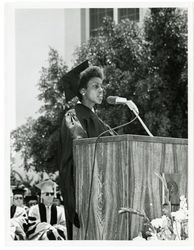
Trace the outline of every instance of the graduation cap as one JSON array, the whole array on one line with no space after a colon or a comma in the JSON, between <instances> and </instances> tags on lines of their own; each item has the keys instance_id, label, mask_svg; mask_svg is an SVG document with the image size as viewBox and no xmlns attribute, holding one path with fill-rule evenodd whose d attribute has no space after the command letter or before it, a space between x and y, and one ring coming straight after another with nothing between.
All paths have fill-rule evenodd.
<instances>
[{"instance_id":1,"label":"graduation cap","mask_svg":"<svg viewBox=\"0 0 194 250\"><path fill-rule=\"evenodd\" d=\"M25 189L24 188L20 188L18 187L12 190L13 194L14 195L19 194L24 195Z\"/></svg>"},{"instance_id":2,"label":"graduation cap","mask_svg":"<svg viewBox=\"0 0 194 250\"><path fill-rule=\"evenodd\" d=\"M27 202L34 200L38 201L38 197L36 195L32 195L30 196L26 196L25 198L25 202L29 203Z\"/></svg>"},{"instance_id":3,"label":"graduation cap","mask_svg":"<svg viewBox=\"0 0 194 250\"><path fill-rule=\"evenodd\" d=\"M36 185L36 187L40 189L41 190L46 186L50 186L54 188L56 188L57 184L50 179L47 179L43 181Z\"/></svg>"},{"instance_id":4,"label":"graduation cap","mask_svg":"<svg viewBox=\"0 0 194 250\"><path fill-rule=\"evenodd\" d=\"M78 89L79 85L80 73L85 70L85 69L89 67L88 60L87 60L83 62L76 67L71 70L66 74L63 76L61 80L64 86L65 93L66 99L67 102L71 100L74 97L78 95Z\"/></svg>"}]
</instances>

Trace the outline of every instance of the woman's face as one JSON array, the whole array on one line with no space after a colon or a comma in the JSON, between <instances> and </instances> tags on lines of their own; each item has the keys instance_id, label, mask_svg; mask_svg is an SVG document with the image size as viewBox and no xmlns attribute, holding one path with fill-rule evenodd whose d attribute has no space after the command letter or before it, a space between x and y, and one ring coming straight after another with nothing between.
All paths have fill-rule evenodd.
<instances>
[{"instance_id":1,"label":"woman's face","mask_svg":"<svg viewBox=\"0 0 194 250\"><path fill-rule=\"evenodd\" d=\"M103 97L102 79L98 77L92 77L88 82L87 87L86 89L82 89L83 94L84 93L83 97L84 101L86 101L90 103L91 105L100 104L102 103Z\"/></svg>"}]
</instances>

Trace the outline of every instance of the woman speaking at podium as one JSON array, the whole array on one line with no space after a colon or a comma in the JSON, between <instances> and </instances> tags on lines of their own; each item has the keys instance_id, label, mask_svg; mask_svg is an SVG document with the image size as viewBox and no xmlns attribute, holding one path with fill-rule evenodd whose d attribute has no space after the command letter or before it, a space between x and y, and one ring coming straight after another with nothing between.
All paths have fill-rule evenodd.
<instances>
[{"instance_id":1,"label":"woman speaking at podium","mask_svg":"<svg viewBox=\"0 0 194 250\"><path fill-rule=\"evenodd\" d=\"M71 100L74 96L78 96L80 102L74 108L67 111L63 119L60 132L60 163L59 170L61 191L63 198L65 210L68 239L72 240L72 233L73 223L76 227L80 227L78 215L75 210L75 188L73 176L73 139L96 137L106 130L111 128L103 122L96 114L94 108L95 104L101 104L103 99L103 89L102 84L104 77L102 69L97 66L89 66L87 60L66 74L63 79L66 97L66 101ZM110 135L113 133L111 132L105 134Z\"/></svg>"}]
</instances>

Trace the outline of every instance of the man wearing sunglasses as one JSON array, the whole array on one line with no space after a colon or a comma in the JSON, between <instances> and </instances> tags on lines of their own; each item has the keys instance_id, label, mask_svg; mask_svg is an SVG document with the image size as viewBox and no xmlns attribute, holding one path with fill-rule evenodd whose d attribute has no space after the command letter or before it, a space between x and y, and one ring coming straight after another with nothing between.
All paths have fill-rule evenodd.
<instances>
[{"instance_id":1,"label":"man wearing sunglasses","mask_svg":"<svg viewBox=\"0 0 194 250\"><path fill-rule=\"evenodd\" d=\"M56 183L49 179L44 181L37 185L37 186L41 191L41 203L35 205L30 208L28 216L29 226L27 234L28 239L31 240L65 240L66 238L66 227L64 209L54 204L53 203L55 193L54 190L56 186Z\"/></svg>"},{"instance_id":2,"label":"man wearing sunglasses","mask_svg":"<svg viewBox=\"0 0 194 250\"><path fill-rule=\"evenodd\" d=\"M10 209L10 215L11 221L10 219L11 225L11 238L14 240L24 240L26 239L26 235L25 233L27 229L27 208L24 204L23 202L24 200L24 194L25 190L22 188L21 188L18 187L13 190L13 204Z\"/></svg>"},{"instance_id":3,"label":"man wearing sunglasses","mask_svg":"<svg viewBox=\"0 0 194 250\"><path fill-rule=\"evenodd\" d=\"M14 215L14 211L16 207L21 207L27 210L27 206L24 205L24 197L25 189L22 187L17 187L12 190L13 194L13 205L10 207L12 208L11 211L12 209L11 213L11 217L15 216Z\"/></svg>"}]
</instances>

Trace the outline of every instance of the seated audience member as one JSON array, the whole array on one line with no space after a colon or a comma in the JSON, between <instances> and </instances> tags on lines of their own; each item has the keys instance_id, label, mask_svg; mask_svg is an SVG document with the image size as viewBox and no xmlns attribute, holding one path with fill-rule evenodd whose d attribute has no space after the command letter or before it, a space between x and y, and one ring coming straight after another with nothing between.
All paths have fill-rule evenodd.
<instances>
[{"instance_id":1,"label":"seated audience member","mask_svg":"<svg viewBox=\"0 0 194 250\"><path fill-rule=\"evenodd\" d=\"M32 195L30 196L26 196L25 198L26 204L28 207L29 208L34 205L38 204L38 197L36 195Z\"/></svg>"},{"instance_id":2,"label":"seated audience member","mask_svg":"<svg viewBox=\"0 0 194 250\"><path fill-rule=\"evenodd\" d=\"M11 221L10 219L11 233L11 238L14 240L25 240L26 238L27 222L27 214L26 207L23 203L24 199L24 192L25 190L21 188L17 188L13 190L13 203L11 206L10 211L10 215Z\"/></svg>"},{"instance_id":3,"label":"seated audience member","mask_svg":"<svg viewBox=\"0 0 194 250\"><path fill-rule=\"evenodd\" d=\"M37 186L41 191L41 197L42 201L38 204L31 207L29 211L28 218L29 223L28 226L27 236L29 240L65 240L66 238L66 227L64 209L60 207L53 204L54 194L54 187L56 184L51 180L46 180L37 185Z\"/></svg>"}]
</instances>

